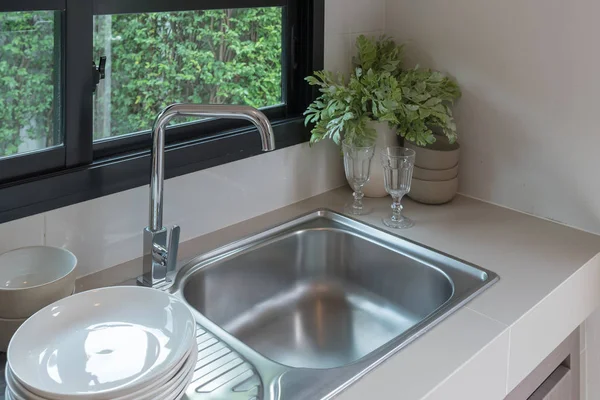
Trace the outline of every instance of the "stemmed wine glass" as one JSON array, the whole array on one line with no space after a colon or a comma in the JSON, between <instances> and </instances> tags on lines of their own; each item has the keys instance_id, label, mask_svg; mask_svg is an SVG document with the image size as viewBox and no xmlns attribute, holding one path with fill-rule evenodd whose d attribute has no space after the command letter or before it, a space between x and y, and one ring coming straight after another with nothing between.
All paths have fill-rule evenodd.
<instances>
[{"instance_id":1,"label":"stemmed wine glass","mask_svg":"<svg viewBox=\"0 0 600 400\"><path fill-rule=\"evenodd\" d=\"M354 200L351 204L347 204L345 208L345 212L355 215L363 215L369 212L364 206L362 200L364 196L362 190L364 186L368 181L370 177L371 162L374 155L374 144L369 146L357 146L344 140L342 143L344 162L345 174L354 191Z\"/></svg>"},{"instance_id":2,"label":"stemmed wine glass","mask_svg":"<svg viewBox=\"0 0 600 400\"><path fill-rule=\"evenodd\" d=\"M387 147L381 151L381 160L384 172L384 181L386 191L391 195L393 200L391 217L383 218L383 223L390 228L403 229L413 227L414 223L410 218L406 217L402 214L402 209L401 200L410 190L415 159L415 151L411 149L400 147Z\"/></svg>"}]
</instances>

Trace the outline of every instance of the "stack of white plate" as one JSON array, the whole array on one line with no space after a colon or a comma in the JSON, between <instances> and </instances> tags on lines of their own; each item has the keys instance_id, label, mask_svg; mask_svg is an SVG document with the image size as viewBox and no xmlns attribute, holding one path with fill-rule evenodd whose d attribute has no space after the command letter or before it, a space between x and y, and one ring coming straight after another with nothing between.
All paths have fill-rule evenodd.
<instances>
[{"instance_id":1,"label":"stack of white plate","mask_svg":"<svg viewBox=\"0 0 600 400\"><path fill-rule=\"evenodd\" d=\"M6 380L6 399L11 400L176 400L183 397L192 377L197 359L194 318L187 306L175 297L157 290L138 287L115 287L84 292L59 301L37 312L19 328L10 342L7 355Z\"/></svg>"}]
</instances>

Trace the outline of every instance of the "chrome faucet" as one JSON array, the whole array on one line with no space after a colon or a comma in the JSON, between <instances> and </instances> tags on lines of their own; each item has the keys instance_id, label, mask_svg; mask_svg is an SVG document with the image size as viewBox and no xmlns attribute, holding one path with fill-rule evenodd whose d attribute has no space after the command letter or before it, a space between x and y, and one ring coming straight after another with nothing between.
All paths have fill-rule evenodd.
<instances>
[{"instance_id":1,"label":"chrome faucet","mask_svg":"<svg viewBox=\"0 0 600 400\"><path fill-rule=\"evenodd\" d=\"M150 188L150 203L149 226L144 229L143 275L138 278L138 282L145 286L157 286L172 281L177 271L176 266L180 232L179 226L173 226L170 231L169 244L167 247L167 230L163 225L163 199L164 177L165 129L170 120L177 116L211 117L215 118L242 119L252 122L257 128L261 138L263 151L270 151L275 149L275 140L271 124L265 115L254 107L233 105L174 104L167 107L159 114L154 123L152 134L152 164Z\"/></svg>"}]
</instances>

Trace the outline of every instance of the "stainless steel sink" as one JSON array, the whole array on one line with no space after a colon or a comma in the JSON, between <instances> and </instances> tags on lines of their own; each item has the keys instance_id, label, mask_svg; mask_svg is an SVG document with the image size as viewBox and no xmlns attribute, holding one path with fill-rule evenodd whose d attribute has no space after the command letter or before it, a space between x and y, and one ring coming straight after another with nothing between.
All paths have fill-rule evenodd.
<instances>
[{"instance_id":1,"label":"stainless steel sink","mask_svg":"<svg viewBox=\"0 0 600 400\"><path fill-rule=\"evenodd\" d=\"M193 260L183 268L171 290L185 300L195 312L198 323L239 357L248 378L255 383L247 396L234 387L227 398L288 399L328 399L409 343L498 279L494 273L327 210L319 210L267 231L217 250ZM209 392L188 390L188 398L212 398Z\"/></svg>"}]
</instances>

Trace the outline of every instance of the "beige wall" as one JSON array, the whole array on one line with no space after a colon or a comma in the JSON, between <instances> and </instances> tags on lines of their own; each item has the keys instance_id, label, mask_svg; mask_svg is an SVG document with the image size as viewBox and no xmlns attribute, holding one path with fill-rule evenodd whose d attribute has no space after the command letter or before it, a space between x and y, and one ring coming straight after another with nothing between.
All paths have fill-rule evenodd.
<instances>
[{"instance_id":1,"label":"beige wall","mask_svg":"<svg viewBox=\"0 0 600 400\"><path fill-rule=\"evenodd\" d=\"M600 33L597 17L600 13L600 2L585 0L487 0L387 0L386 32L399 40L408 42L407 54L411 61L446 71L457 78L465 95L456 108L456 116L462 148L460 178L460 191L465 194L600 234L600 181L597 170L598 150L600 146L600 129L598 125L600 84L598 40ZM587 355L588 400L600 398L600 313L587 321Z\"/></svg>"},{"instance_id":2,"label":"beige wall","mask_svg":"<svg viewBox=\"0 0 600 400\"><path fill-rule=\"evenodd\" d=\"M488 1L466 0L388 0L387 19L387 33L409 43L408 57L422 64L447 71L458 79L464 91L464 96L456 110L463 149L461 164L461 191L466 194L594 232L600 234L600 184L596 178L600 134L597 121L598 109L597 95L600 91L600 76L597 71L600 53L595 51L600 30L595 19L600 13L600 3L587 0L562 1L558 0L494 0Z\"/></svg>"}]
</instances>

